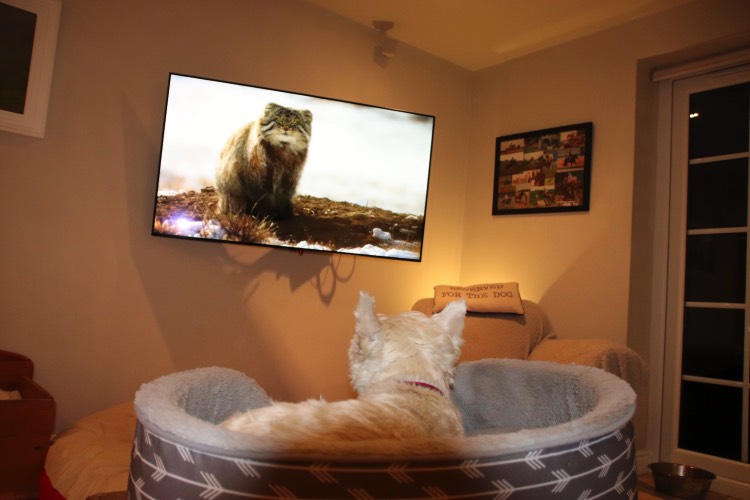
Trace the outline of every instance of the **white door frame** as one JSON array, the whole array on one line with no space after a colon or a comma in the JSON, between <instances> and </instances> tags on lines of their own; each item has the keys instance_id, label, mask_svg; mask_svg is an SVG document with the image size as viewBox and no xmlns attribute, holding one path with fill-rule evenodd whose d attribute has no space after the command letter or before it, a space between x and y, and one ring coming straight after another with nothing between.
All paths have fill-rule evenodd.
<instances>
[{"instance_id":1,"label":"white door frame","mask_svg":"<svg viewBox=\"0 0 750 500\"><path fill-rule=\"evenodd\" d=\"M666 297L665 304L654 304L655 308L651 341L651 375L649 399L650 414L648 432L648 446L652 459L681 462L706 468L721 475L714 484L714 490L741 498L750 498L750 484L730 478L750 478L750 465L678 449L677 441L680 376L683 291L684 287L685 221L686 215L687 141L689 93L732 85L750 79L750 67L733 67L700 77L675 71L676 79L665 79L659 83L659 121L657 131L658 150L657 197L659 201L655 220L654 269L666 270L666 273L655 273L652 284L653 297ZM750 346L746 340L746 351ZM744 410L747 418L747 404Z\"/></svg>"}]
</instances>

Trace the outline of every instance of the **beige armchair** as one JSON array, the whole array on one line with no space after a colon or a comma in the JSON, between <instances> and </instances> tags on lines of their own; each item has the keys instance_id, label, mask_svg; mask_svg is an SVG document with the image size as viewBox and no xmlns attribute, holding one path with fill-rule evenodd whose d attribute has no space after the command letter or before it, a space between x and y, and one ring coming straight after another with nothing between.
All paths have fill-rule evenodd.
<instances>
[{"instance_id":1,"label":"beige armchair","mask_svg":"<svg viewBox=\"0 0 750 500\"><path fill-rule=\"evenodd\" d=\"M502 313L467 313L464 330L464 343L460 362L486 358L508 358L558 362L594 366L611 372L632 383L638 383L645 367L637 353L626 346L605 339L557 339L551 330L548 320L538 304L529 300L523 300L524 314ZM433 310L433 298L419 299L411 309L431 315Z\"/></svg>"}]
</instances>

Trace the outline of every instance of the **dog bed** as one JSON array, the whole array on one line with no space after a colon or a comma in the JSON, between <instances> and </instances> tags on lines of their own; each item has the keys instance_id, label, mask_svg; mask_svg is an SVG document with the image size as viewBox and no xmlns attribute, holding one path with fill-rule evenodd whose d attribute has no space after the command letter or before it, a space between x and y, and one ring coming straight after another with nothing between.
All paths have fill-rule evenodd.
<instances>
[{"instance_id":1,"label":"dog bed","mask_svg":"<svg viewBox=\"0 0 750 500\"><path fill-rule=\"evenodd\" d=\"M269 404L268 396L253 380L236 371L220 368L204 368L171 374L145 385L136 393L135 406L137 421L128 486L128 498L268 499L273 498L432 498L555 499L633 498L637 496L633 431L630 421L635 408L635 394L626 382L597 368L532 361L489 359L459 365L452 397L461 412L467 436L435 441L326 442L314 453L299 453L292 449L279 449L273 442L229 431L215 425L232 413Z\"/></svg>"}]
</instances>

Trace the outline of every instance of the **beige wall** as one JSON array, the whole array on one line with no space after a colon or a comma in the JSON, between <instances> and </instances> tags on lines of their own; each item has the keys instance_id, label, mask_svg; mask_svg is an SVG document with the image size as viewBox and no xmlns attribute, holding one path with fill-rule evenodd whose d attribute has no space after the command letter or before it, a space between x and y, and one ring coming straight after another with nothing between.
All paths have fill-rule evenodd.
<instances>
[{"instance_id":1,"label":"beige wall","mask_svg":"<svg viewBox=\"0 0 750 500\"><path fill-rule=\"evenodd\" d=\"M521 58L474 74L472 132L470 136L467 184L467 213L460 279L466 283L499 280L520 282L522 295L541 303L558 334L564 337L603 337L645 348L645 342L627 338L629 301L652 300L646 289L643 294L630 290L631 266L641 272L649 264L650 248L630 249L634 192L641 196L642 185L634 185L635 124L637 96L636 79L639 60L671 52L748 31L750 2L739 0L697 2ZM494 140L496 136L587 121L594 122L593 159L590 212L583 213L491 217ZM637 217L647 217L650 212L637 208ZM629 333L632 337L649 333L640 330ZM654 200L645 195L653 209Z\"/></svg>"},{"instance_id":2,"label":"beige wall","mask_svg":"<svg viewBox=\"0 0 750 500\"><path fill-rule=\"evenodd\" d=\"M386 69L373 63L374 33L295 1L231 0L65 0L45 140L0 132L0 207L6 215L1 260L0 349L20 352L35 359L38 381L57 397L60 427L91 411L131 398L139 384L167 372L212 364L237 368L256 378L275 397L285 399L324 396L331 399L349 396L345 352L352 330L352 311L359 289L371 290L384 313L407 309L418 297L430 295L433 284L520 281L522 295L542 303L559 335L566 337L602 337L639 344L627 338L631 267L642 268L642 255L631 250L636 84L638 59L670 52L744 30L750 4L742 0L700 0L681 9L604 32L473 74L402 45ZM153 238L149 231L168 71L239 81L437 115L423 263L418 264L357 257L337 257ZM591 210L587 214L490 216L494 139L499 135L578 122L595 122Z\"/></svg>"},{"instance_id":3,"label":"beige wall","mask_svg":"<svg viewBox=\"0 0 750 500\"><path fill-rule=\"evenodd\" d=\"M323 395L331 399L350 396L345 353L353 330L353 308L360 288L374 293L380 311L398 312L432 291L433 282L455 282L459 275L469 99L469 73L402 45L386 69L373 62L376 34L295 1L237 0L65 0L45 140L0 132L0 208L6 214L1 254L0 349L24 353L35 361L38 381L57 398L60 428L87 413L130 398L141 383L176 370L215 364L239 369L256 378L274 397L294 399ZM149 236L168 73L172 71L250 83L437 115L423 263L395 262L359 257L337 257L156 238Z\"/></svg>"}]
</instances>

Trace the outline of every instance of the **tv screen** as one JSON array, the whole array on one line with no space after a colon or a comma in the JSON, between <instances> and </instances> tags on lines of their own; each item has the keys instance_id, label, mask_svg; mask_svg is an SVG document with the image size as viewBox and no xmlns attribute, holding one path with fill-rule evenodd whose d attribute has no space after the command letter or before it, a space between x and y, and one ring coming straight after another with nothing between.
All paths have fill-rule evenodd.
<instances>
[{"instance_id":1,"label":"tv screen","mask_svg":"<svg viewBox=\"0 0 750 500\"><path fill-rule=\"evenodd\" d=\"M364 255L420 262L421 258L435 116L267 88L170 73L152 229L152 235L198 240Z\"/></svg>"}]
</instances>

